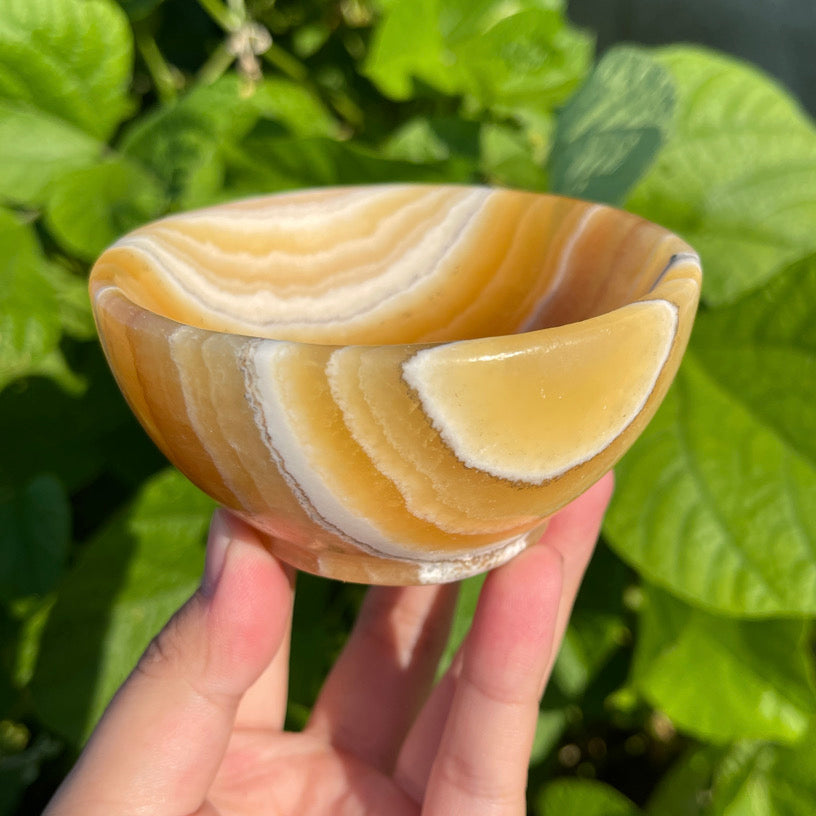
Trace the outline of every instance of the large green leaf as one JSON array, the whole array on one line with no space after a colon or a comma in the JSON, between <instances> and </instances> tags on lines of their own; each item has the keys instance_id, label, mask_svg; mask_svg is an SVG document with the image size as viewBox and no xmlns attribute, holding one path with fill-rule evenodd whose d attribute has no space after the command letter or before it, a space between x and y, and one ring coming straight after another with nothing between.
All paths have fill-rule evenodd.
<instances>
[{"instance_id":1,"label":"large green leaf","mask_svg":"<svg viewBox=\"0 0 816 816\"><path fill-rule=\"evenodd\" d=\"M365 68L367 74L387 95L404 101L413 95L418 81L446 94L464 94L474 105L512 114L527 110L547 111L566 98L586 71L591 53L590 39L567 24L559 0L524 0L511 4L488 0L473 3L460 0L421 0L411 3L386 3L383 16L376 29Z\"/></svg>"},{"instance_id":2,"label":"large green leaf","mask_svg":"<svg viewBox=\"0 0 816 816\"><path fill-rule=\"evenodd\" d=\"M674 132L651 170L635 190L628 207L682 234L701 254L705 270L704 297L711 303L730 301L767 280L784 267L816 250L816 130L807 116L783 90L757 70L727 57L691 47L673 47L657 53L659 58L670 71L677 87L678 101Z\"/></svg>"},{"instance_id":3,"label":"large green leaf","mask_svg":"<svg viewBox=\"0 0 816 816\"><path fill-rule=\"evenodd\" d=\"M0 199L27 205L42 205L54 181L67 172L87 166L98 160L104 148L102 144L73 125L41 111L12 102L0 99Z\"/></svg>"},{"instance_id":4,"label":"large green leaf","mask_svg":"<svg viewBox=\"0 0 816 816\"><path fill-rule=\"evenodd\" d=\"M108 0L4 0L0 22L0 98L20 102L71 124L101 140L106 140L131 107L126 94L130 78L132 59L132 37L126 15L116 3Z\"/></svg>"},{"instance_id":5,"label":"large green leaf","mask_svg":"<svg viewBox=\"0 0 816 816\"><path fill-rule=\"evenodd\" d=\"M43 271L44 262L33 229L19 220L13 213L0 209L0 324L0 389L17 377L40 370L50 356L55 353L61 330L56 292Z\"/></svg>"},{"instance_id":6,"label":"large green leaf","mask_svg":"<svg viewBox=\"0 0 816 816\"><path fill-rule=\"evenodd\" d=\"M701 315L694 330L693 351L712 377L735 395L766 426L772 428L794 450L801 454L816 468L816 255L786 270L761 290L732 305Z\"/></svg>"},{"instance_id":7,"label":"large green leaf","mask_svg":"<svg viewBox=\"0 0 816 816\"><path fill-rule=\"evenodd\" d=\"M712 805L709 812L713 816L811 816L816 798L816 727L812 726L806 739L797 745L786 747L765 743L743 743L735 746L718 771L715 780Z\"/></svg>"},{"instance_id":8,"label":"large green leaf","mask_svg":"<svg viewBox=\"0 0 816 816\"><path fill-rule=\"evenodd\" d=\"M619 47L607 53L597 65L585 84L570 100L559 116L549 163L552 192L620 205L629 190L652 162L665 137L671 121L674 105L674 86L669 72L645 51L631 47Z\"/></svg>"},{"instance_id":9,"label":"large green leaf","mask_svg":"<svg viewBox=\"0 0 816 816\"><path fill-rule=\"evenodd\" d=\"M0 495L0 598L7 600L33 594L44 594L51 590L59 577L67 556L70 539L70 507L63 487L57 479L49 475L40 475L9 495Z\"/></svg>"},{"instance_id":10,"label":"large green leaf","mask_svg":"<svg viewBox=\"0 0 816 816\"><path fill-rule=\"evenodd\" d=\"M565 778L552 781L546 785L536 799L534 810L535 816L565 816L569 814L584 816L638 816L641 812L634 803L610 786L594 780L571 778Z\"/></svg>"},{"instance_id":11,"label":"large green leaf","mask_svg":"<svg viewBox=\"0 0 816 816\"><path fill-rule=\"evenodd\" d=\"M758 617L773 615L812 615L816 610L816 347L816 263L816 258L792 268L734 306L699 315L696 333L675 384L652 423L618 467L618 490L605 527L616 551L652 581L701 606L729 614Z\"/></svg>"},{"instance_id":12,"label":"large green leaf","mask_svg":"<svg viewBox=\"0 0 816 816\"><path fill-rule=\"evenodd\" d=\"M144 648L171 615L195 589L203 566L202 542L214 504L176 471L166 471L147 483L127 513L104 530L87 547L58 590L57 600L43 634L38 662L31 686L35 704L43 722L75 743L82 742L104 709L105 705L132 668Z\"/></svg>"},{"instance_id":13,"label":"large green leaf","mask_svg":"<svg viewBox=\"0 0 816 816\"><path fill-rule=\"evenodd\" d=\"M649 589L647 593L636 650L632 681L651 704L666 713L679 728L704 740L723 743L744 739L763 739L793 743L803 737L816 711L816 696L808 672L806 629L801 622L779 621L744 621L715 616L689 606L659 590Z\"/></svg>"},{"instance_id":14,"label":"large green leaf","mask_svg":"<svg viewBox=\"0 0 816 816\"><path fill-rule=\"evenodd\" d=\"M165 201L165 195L159 182L152 173L120 156L95 165L62 175L53 186L46 213L47 224L51 232L64 248L81 258L91 261L107 246L123 234L158 215Z\"/></svg>"}]
</instances>

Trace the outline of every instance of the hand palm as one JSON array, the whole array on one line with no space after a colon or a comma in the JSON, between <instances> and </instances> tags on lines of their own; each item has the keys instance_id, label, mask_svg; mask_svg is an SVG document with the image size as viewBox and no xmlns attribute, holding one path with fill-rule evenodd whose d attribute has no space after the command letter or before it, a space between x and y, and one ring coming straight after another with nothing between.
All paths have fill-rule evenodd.
<instances>
[{"instance_id":1,"label":"hand palm","mask_svg":"<svg viewBox=\"0 0 816 816\"><path fill-rule=\"evenodd\" d=\"M234 735L222 766L208 797L213 812L227 816L288 816L296 814L315 816L350 816L363 813L380 813L392 816L418 816L420 809L386 773L308 734L252 732L241 732Z\"/></svg>"}]
</instances>

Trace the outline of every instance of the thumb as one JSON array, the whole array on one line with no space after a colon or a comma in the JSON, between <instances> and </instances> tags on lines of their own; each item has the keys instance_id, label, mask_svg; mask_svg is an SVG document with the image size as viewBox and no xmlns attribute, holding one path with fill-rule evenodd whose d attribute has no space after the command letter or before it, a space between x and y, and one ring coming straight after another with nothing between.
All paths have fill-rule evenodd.
<instances>
[{"instance_id":1,"label":"thumb","mask_svg":"<svg viewBox=\"0 0 816 816\"><path fill-rule=\"evenodd\" d=\"M203 584L150 644L134 671L115 695L78 762L45 813L49 816L146 813L162 816L189 814L200 808L225 753L240 699L274 657L285 637L293 592L284 567L263 548L252 529L221 509L214 516L209 535Z\"/></svg>"}]
</instances>

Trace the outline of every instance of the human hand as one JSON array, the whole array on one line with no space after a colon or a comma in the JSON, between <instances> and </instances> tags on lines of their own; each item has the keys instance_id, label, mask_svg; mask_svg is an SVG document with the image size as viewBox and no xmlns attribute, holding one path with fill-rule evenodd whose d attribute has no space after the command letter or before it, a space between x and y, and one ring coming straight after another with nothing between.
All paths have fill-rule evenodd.
<instances>
[{"instance_id":1,"label":"human hand","mask_svg":"<svg viewBox=\"0 0 816 816\"><path fill-rule=\"evenodd\" d=\"M43 816L301 816L375 814L394 816L519 816L525 813L526 772L541 698L613 488L610 474L552 519L543 540L487 576L470 631L448 672L433 686L437 664L446 642L456 594L456 585L371 588L346 646L330 674L303 733L284 733L293 580L290 572L264 549L251 529L224 511L217 511L211 527L203 585L161 631L112 701L76 764Z\"/></svg>"}]
</instances>

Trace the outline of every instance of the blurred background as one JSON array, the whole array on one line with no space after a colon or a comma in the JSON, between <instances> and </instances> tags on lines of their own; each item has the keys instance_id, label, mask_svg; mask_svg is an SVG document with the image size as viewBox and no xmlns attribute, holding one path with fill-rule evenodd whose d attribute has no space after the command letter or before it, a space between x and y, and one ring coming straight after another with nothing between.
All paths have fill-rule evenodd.
<instances>
[{"instance_id":1,"label":"blurred background","mask_svg":"<svg viewBox=\"0 0 816 816\"><path fill-rule=\"evenodd\" d=\"M816 105L816 6L808 0L497 0L1 0L0 5L0 816L39 813L73 761L106 703L154 633L197 586L212 503L168 466L131 416L110 376L97 342L86 292L87 270L101 250L130 228L167 213L243 196L325 184L419 181L486 183L581 196L622 206L679 232L701 252L706 276L700 316L678 380L651 426L618 468L616 496L540 714L528 788L530 813L632 816L812 816L816 799L814 620L816 613L816 130L809 114ZM364 589L303 575L297 585L289 727L300 727L355 615ZM448 659L468 627L481 582L463 584Z\"/></svg>"}]
</instances>

